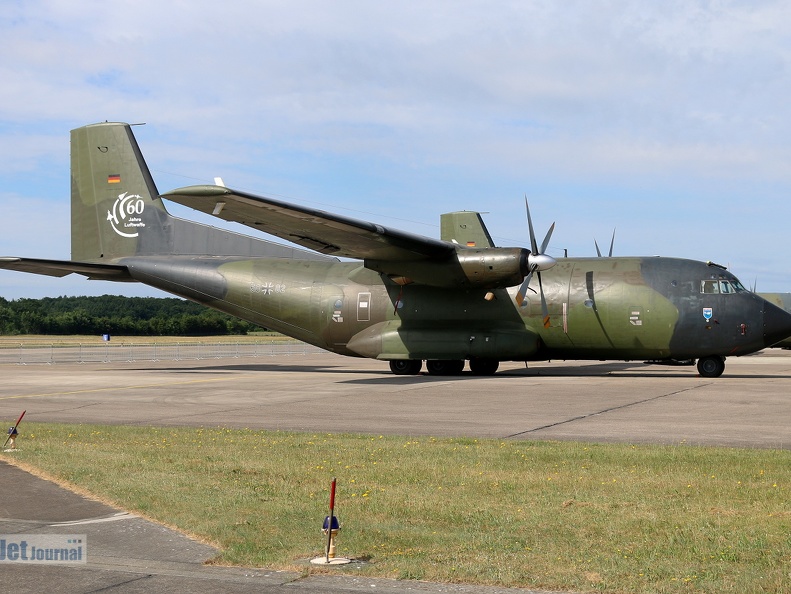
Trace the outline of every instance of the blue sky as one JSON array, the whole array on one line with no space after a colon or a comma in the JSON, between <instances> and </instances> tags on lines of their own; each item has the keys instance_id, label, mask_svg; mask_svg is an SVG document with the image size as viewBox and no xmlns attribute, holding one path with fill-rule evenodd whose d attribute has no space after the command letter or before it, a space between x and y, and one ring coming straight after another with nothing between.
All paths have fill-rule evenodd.
<instances>
[{"instance_id":1,"label":"blue sky","mask_svg":"<svg viewBox=\"0 0 791 594\"><path fill-rule=\"evenodd\" d=\"M791 292L787 229L791 207L791 6L786 2L672 1L656 3L618 1L514 2L450 1L389 3L365 1L150 1L27 0L6 2L0 18L0 154L0 202L4 218L0 255L69 259L69 129L99 121L147 122L135 133L161 192L221 176L230 187L281 198L435 237L441 212L478 209L499 245L528 245L523 196L529 197L539 240L556 220L550 255L595 256L594 237L605 247L617 227L615 255L665 255L720 262L758 290ZM0 270L0 296L7 298L97 294L162 295L141 285L90 282L74 275L59 279ZM206 221L187 210L173 207L174 214Z\"/></svg>"}]
</instances>

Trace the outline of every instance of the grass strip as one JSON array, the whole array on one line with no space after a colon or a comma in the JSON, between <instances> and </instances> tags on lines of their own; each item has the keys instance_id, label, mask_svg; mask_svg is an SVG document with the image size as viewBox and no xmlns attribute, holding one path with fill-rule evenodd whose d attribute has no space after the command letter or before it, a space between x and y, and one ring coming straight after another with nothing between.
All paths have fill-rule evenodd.
<instances>
[{"instance_id":1,"label":"grass strip","mask_svg":"<svg viewBox=\"0 0 791 594\"><path fill-rule=\"evenodd\" d=\"M331 477L338 477L336 509L341 525L337 554L369 561L353 570L358 575L561 590L643 593L702 592L791 592L791 452L683 446L624 445L343 434L318 434L219 428L166 428L24 423L18 452L4 455L124 508L202 537L223 549L215 563L315 572L326 570L304 565L304 560L322 554L325 540L319 529L327 510Z\"/></svg>"}]
</instances>

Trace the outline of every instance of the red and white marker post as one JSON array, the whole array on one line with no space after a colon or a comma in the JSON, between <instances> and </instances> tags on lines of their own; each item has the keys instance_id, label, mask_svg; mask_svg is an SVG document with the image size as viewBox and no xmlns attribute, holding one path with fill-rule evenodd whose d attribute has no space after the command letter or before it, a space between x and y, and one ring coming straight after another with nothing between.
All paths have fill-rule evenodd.
<instances>
[{"instance_id":1,"label":"red and white marker post","mask_svg":"<svg viewBox=\"0 0 791 594\"><path fill-rule=\"evenodd\" d=\"M9 428L8 432L8 436L3 446L4 451L6 446L10 441L10 450L16 449L16 438L18 434L17 429L20 423L26 412L26 410L23 410L13 427Z\"/></svg>"},{"instance_id":2,"label":"red and white marker post","mask_svg":"<svg viewBox=\"0 0 791 594\"><path fill-rule=\"evenodd\" d=\"M339 522L335 514L336 478L333 478L331 483L330 496L329 515L325 517L323 524L322 532L327 535L327 541L324 557L318 557L311 560L311 564L322 565L331 565L351 563L351 560L347 558L340 558L335 556L335 538L340 528Z\"/></svg>"}]
</instances>

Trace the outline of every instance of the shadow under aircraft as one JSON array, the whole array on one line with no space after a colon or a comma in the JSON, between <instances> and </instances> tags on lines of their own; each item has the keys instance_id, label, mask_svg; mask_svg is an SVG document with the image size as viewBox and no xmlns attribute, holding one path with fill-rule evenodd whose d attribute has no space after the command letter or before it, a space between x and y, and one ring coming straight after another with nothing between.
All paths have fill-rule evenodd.
<instances>
[{"instance_id":1,"label":"shadow under aircraft","mask_svg":"<svg viewBox=\"0 0 791 594\"><path fill-rule=\"evenodd\" d=\"M71 260L0 257L0 268L61 277L75 272L91 279L142 282L339 354L385 360L396 375L417 375L425 365L429 375L458 375L467 363L473 375L494 374L501 361L562 360L647 360L667 364L696 362L699 374L713 378L723 374L726 357L752 354L791 335L791 314L746 289L730 271L711 263L664 257L553 258L545 254L554 224L539 246L527 208L530 247L495 247L479 213L459 212L442 215L440 239L426 237L216 185L191 186L159 194L129 124L98 123L71 131ZM171 216L165 208L166 199L300 246L292 247Z\"/></svg>"}]
</instances>

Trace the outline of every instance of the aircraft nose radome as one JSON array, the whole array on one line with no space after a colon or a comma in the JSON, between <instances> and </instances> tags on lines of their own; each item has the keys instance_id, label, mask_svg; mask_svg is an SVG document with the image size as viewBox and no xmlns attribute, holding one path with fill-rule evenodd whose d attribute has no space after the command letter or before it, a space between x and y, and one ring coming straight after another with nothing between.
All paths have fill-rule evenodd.
<instances>
[{"instance_id":1,"label":"aircraft nose radome","mask_svg":"<svg viewBox=\"0 0 791 594\"><path fill-rule=\"evenodd\" d=\"M766 347L770 346L790 336L791 336L791 314L784 310L768 302L764 303L764 342Z\"/></svg>"}]
</instances>

